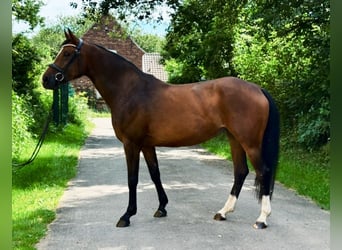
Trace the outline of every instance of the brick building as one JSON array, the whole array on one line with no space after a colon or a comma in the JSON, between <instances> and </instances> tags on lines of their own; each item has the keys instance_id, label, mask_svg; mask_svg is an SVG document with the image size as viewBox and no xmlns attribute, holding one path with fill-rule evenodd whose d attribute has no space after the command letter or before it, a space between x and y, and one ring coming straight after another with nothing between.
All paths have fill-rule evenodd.
<instances>
[{"instance_id":1,"label":"brick building","mask_svg":"<svg viewBox=\"0 0 342 250\"><path fill-rule=\"evenodd\" d=\"M124 35L119 25L112 16L103 16L99 22L94 24L82 37L83 40L89 42L98 44L116 52L130 61L135 64L138 68L142 70L142 60L145 51L138 46L129 36ZM101 110L106 110L107 108L103 100L94 87L90 79L84 76L75 80L71 82L76 92L77 93L81 92L85 92L89 100L90 106L96 109Z\"/></svg>"}]
</instances>

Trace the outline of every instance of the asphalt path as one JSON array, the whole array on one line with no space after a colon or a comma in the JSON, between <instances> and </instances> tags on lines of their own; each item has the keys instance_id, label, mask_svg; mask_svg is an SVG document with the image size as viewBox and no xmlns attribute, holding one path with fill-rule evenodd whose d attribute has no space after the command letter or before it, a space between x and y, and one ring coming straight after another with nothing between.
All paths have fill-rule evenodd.
<instances>
[{"instance_id":1,"label":"asphalt path","mask_svg":"<svg viewBox=\"0 0 342 250\"><path fill-rule=\"evenodd\" d=\"M254 176L251 172L246 180L234 213L229 214L226 221L214 221L213 216L225 203L233 181L232 164L218 157L208 153L200 147L158 148L157 151L162 181L170 202L167 207L168 217L154 219L153 215L158 206L157 194L150 177L144 160L141 155L137 200L138 212L131 219L131 225L126 228L119 228L115 226L121 215L126 211L128 200L127 175L124 154L122 144L115 138L109 118L96 118L93 122L97 125L81 150L77 176L70 182L58 206L56 219L50 224L47 235L35 246L41 250L92 249L115 250L138 249L150 250L155 249L214 249L298 249L303 250L330 249L330 213L319 208L309 200L276 183L272 201L272 213L268 220L269 228L262 230L257 230L252 227L261 210L253 191Z\"/></svg>"}]
</instances>

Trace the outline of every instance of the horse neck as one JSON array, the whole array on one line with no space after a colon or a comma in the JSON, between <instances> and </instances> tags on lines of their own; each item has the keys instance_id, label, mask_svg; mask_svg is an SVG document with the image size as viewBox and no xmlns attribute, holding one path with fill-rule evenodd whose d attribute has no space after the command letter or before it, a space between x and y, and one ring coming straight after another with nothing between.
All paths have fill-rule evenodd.
<instances>
[{"instance_id":1,"label":"horse neck","mask_svg":"<svg viewBox=\"0 0 342 250\"><path fill-rule=\"evenodd\" d=\"M113 109L121 99L127 97L132 89L136 89L143 81L139 80L145 75L135 66L121 57L102 48L93 45L89 45L86 71L85 75L89 77L108 105Z\"/></svg>"}]
</instances>

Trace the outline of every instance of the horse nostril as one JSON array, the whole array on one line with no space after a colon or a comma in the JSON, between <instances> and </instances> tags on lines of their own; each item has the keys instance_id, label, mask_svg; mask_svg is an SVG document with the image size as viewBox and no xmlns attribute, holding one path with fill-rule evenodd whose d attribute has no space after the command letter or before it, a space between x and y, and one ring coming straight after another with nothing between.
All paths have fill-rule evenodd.
<instances>
[{"instance_id":1,"label":"horse nostril","mask_svg":"<svg viewBox=\"0 0 342 250\"><path fill-rule=\"evenodd\" d=\"M48 80L48 77L47 76L43 76L43 79L42 79L45 84Z\"/></svg>"},{"instance_id":2,"label":"horse nostril","mask_svg":"<svg viewBox=\"0 0 342 250\"><path fill-rule=\"evenodd\" d=\"M48 88L49 82L49 77L45 75L42 77L42 85L46 88Z\"/></svg>"}]
</instances>

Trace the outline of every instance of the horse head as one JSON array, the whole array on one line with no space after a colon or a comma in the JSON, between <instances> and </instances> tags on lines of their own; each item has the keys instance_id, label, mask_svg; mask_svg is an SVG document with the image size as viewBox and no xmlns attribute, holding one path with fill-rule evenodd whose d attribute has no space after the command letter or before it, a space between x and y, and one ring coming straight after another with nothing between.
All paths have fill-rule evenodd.
<instances>
[{"instance_id":1,"label":"horse head","mask_svg":"<svg viewBox=\"0 0 342 250\"><path fill-rule=\"evenodd\" d=\"M82 59L81 50L83 43L82 39L78 38L69 29L63 33L65 33L66 40L63 42L62 46L53 63L49 65L48 69L45 72L42 77L43 85L46 89L56 89L60 85L83 75L82 72L84 72L82 62L81 64Z\"/></svg>"}]
</instances>

